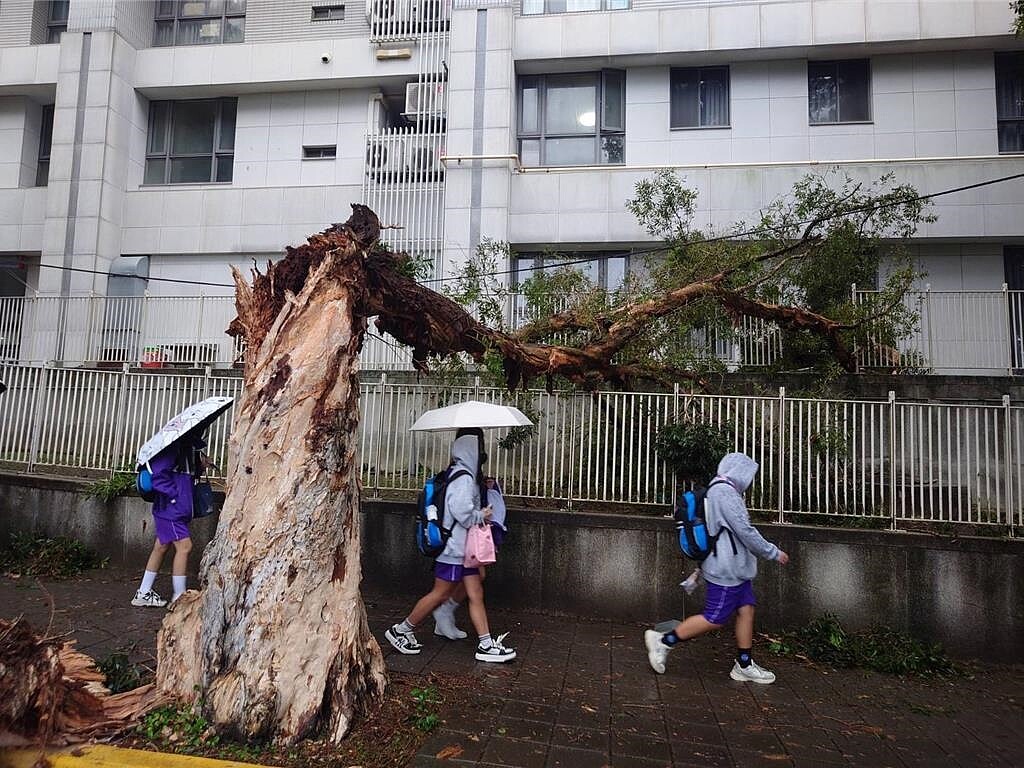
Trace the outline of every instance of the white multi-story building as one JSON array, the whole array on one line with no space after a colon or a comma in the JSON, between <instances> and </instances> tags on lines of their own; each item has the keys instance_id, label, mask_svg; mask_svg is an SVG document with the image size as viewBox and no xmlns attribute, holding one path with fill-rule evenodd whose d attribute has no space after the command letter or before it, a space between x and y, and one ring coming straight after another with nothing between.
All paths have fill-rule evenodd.
<instances>
[{"instance_id":1,"label":"white multi-story building","mask_svg":"<svg viewBox=\"0 0 1024 768\"><path fill-rule=\"evenodd\" d=\"M512 243L514 277L536 267L546 250L593 252L592 277L612 288L630 268L631 249L650 249L650 237L624 208L637 180L671 165L698 191L698 225L721 229L752 216L806 173L831 163L862 179L890 172L926 194L1024 172L1024 57L1006 0L488 0L158 0L0 0L0 295L55 298L54 310L0 320L8 354L30 359L137 360L154 324L180 347L202 345L203 329L174 335L184 305L122 310L95 301L111 296L230 294L228 266L264 261L318 229L347 217L350 203L366 202L381 215L389 244L431 257L439 274L451 274L484 237ZM1015 180L935 198L936 222L922 227L914 244L932 292L924 321L930 362L939 369L1017 370L1024 317L1013 298L1024 286L1024 184ZM224 302L199 308L204 323L222 329L231 307ZM73 337L85 326L100 340ZM189 348L197 361L219 356Z\"/></svg>"}]
</instances>

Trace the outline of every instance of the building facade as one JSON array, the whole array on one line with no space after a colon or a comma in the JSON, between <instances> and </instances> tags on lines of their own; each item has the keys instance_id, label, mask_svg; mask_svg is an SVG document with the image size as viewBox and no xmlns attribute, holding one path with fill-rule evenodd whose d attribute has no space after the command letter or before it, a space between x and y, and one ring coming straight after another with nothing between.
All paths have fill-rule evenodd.
<instances>
[{"instance_id":1,"label":"building facade","mask_svg":"<svg viewBox=\"0 0 1024 768\"><path fill-rule=\"evenodd\" d=\"M0 0L0 294L13 300L0 315L5 356L33 360L137 362L151 338L198 363L232 358L223 340L205 340L231 316L230 301L144 303L137 297L229 296L231 264L246 269L348 215L350 203L366 202L388 226L387 244L428 258L438 276L451 275L484 238L507 241L513 246L512 279L537 266L546 250L592 253L591 276L611 288L630 270L630 253L653 243L624 206L637 181L671 165L698 191L696 225L720 231L752 217L806 173L834 166L864 181L889 173L927 194L1024 173L1024 49L1011 34L1012 15L1005 0L459 0L310 0ZM928 276L927 347L933 368L1013 372L1020 368L1024 318L1014 292L1024 289L1024 184L1018 179L935 198L936 222L922 227L912 246ZM176 333L184 311L196 329Z\"/></svg>"}]
</instances>

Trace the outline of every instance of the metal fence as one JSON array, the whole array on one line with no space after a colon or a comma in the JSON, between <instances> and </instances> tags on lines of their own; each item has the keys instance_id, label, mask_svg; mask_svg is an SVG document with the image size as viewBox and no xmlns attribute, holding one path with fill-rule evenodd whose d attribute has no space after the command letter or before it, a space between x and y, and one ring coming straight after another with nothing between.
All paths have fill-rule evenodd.
<instances>
[{"instance_id":1,"label":"metal fence","mask_svg":"<svg viewBox=\"0 0 1024 768\"><path fill-rule=\"evenodd\" d=\"M779 520L856 518L894 527L909 522L964 524L1013 533L1024 521L1024 409L1009 403L969 405L883 401L813 400L786 396L760 397L623 392L578 393L533 391L511 394L502 390L391 383L384 374L379 381L362 384L358 444L365 494L420 489L425 477L446 465L451 434L408 432L412 423L423 411L469 397L517 405L534 415L537 427L512 446L506 435L488 433L489 472L501 478L509 496L546 500L574 510L625 504L667 508L674 491L672 478L653 448L656 435L663 425L680 417L712 422L731 431L735 448L751 455L762 466L750 494L751 506ZM191 402L212 395L238 396L241 382L237 376L177 374L6 366L0 372L9 389L0 396L0 459L8 468L35 473L70 472L92 474L131 470L138 447L167 420ZM226 467L227 434L234 414L219 419L208 438L213 456L221 468Z\"/></svg>"},{"instance_id":2,"label":"metal fence","mask_svg":"<svg viewBox=\"0 0 1024 768\"><path fill-rule=\"evenodd\" d=\"M1024 291L1010 291L1005 284L1001 290L975 291L934 291L929 289L908 293L904 300L905 307L920 318L916 330L892 346L877 344L861 351L862 362L866 367L888 370L928 370L945 373L994 373L1014 375L1024 370ZM876 295L876 291L860 291L853 287L854 301L865 301Z\"/></svg>"}]
</instances>

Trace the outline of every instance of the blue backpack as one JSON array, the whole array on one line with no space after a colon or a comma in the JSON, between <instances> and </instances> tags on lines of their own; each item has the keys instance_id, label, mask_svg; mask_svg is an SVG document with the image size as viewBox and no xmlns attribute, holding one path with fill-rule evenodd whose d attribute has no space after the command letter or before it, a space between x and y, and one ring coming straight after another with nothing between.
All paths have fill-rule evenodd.
<instances>
[{"instance_id":1,"label":"blue backpack","mask_svg":"<svg viewBox=\"0 0 1024 768\"><path fill-rule=\"evenodd\" d=\"M738 551L729 529L722 525L718 533L713 536L709 532L706 519L705 506L706 495L710 488L727 481L716 480L706 487L695 486L692 490L680 494L673 515L678 533L680 549L687 557L700 563L715 552L718 537L724 532L728 532L734 553Z\"/></svg>"},{"instance_id":2,"label":"blue backpack","mask_svg":"<svg viewBox=\"0 0 1024 768\"><path fill-rule=\"evenodd\" d=\"M416 525L416 541L418 549L424 556L436 558L444 551L451 534L451 530L443 526L445 498L448 486L452 480L462 475L471 476L470 472L462 468L452 473L451 468L447 468L428 478L417 500Z\"/></svg>"},{"instance_id":3,"label":"blue backpack","mask_svg":"<svg viewBox=\"0 0 1024 768\"><path fill-rule=\"evenodd\" d=\"M139 467L136 476L136 488L140 496L146 501L151 503L156 500L156 493L152 484L152 474L148 463Z\"/></svg>"}]
</instances>

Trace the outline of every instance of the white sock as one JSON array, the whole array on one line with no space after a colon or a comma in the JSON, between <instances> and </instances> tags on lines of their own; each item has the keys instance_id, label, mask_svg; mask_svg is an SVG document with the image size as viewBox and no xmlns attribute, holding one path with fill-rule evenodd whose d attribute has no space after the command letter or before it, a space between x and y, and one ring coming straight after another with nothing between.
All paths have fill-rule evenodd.
<instances>
[{"instance_id":1,"label":"white sock","mask_svg":"<svg viewBox=\"0 0 1024 768\"><path fill-rule=\"evenodd\" d=\"M398 632L404 634L410 633L414 630L415 626L408 621L408 619L406 619L396 626Z\"/></svg>"},{"instance_id":2,"label":"white sock","mask_svg":"<svg viewBox=\"0 0 1024 768\"><path fill-rule=\"evenodd\" d=\"M182 595L186 590L186 581L187 577L184 575L179 576L177 575L172 575L173 593L173 599L176 599Z\"/></svg>"},{"instance_id":3,"label":"white sock","mask_svg":"<svg viewBox=\"0 0 1024 768\"><path fill-rule=\"evenodd\" d=\"M457 609L460 603L451 598L446 600L444 605L448 607L453 611Z\"/></svg>"},{"instance_id":4,"label":"white sock","mask_svg":"<svg viewBox=\"0 0 1024 768\"><path fill-rule=\"evenodd\" d=\"M479 636L479 646L484 649L488 649L493 645L492 640L489 633L487 634Z\"/></svg>"},{"instance_id":5,"label":"white sock","mask_svg":"<svg viewBox=\"0 0 1024 768\"><path fill-rule=\"evenodd\" d=\"M139 589L140 593L145 594L151 591L157 576L157 572L146 570L142 579Z\"/></svg>"}]
</instances>

